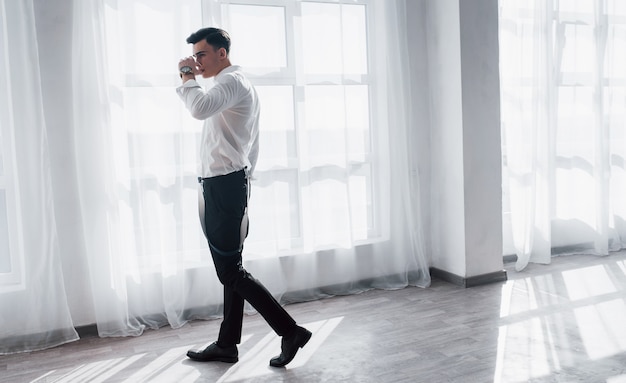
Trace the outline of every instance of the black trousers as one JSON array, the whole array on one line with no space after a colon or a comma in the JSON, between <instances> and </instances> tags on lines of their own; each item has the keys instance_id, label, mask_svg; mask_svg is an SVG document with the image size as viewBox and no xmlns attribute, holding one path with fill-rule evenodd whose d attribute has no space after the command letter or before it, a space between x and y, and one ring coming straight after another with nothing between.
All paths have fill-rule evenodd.
<instances>
[{"instance_id":1,"label":"black trousers","mask_svg":"<svg viewBox=\"0 0 626 383\"><path fill-rule=\"evenodd\" d=\"M204 213L202 215L202 200L200 204L201 220L209 245L218 278L224 287L224 316L217 342L221 346L237 345L241 340L244 300L249 302L279 336L289 335L296 327L296 323L263 285L244 269L242 262L243 243L248 231L247 205L250 185L245 169L225 175L201 179L203 190Z\"/></svg>"}]
</instances>

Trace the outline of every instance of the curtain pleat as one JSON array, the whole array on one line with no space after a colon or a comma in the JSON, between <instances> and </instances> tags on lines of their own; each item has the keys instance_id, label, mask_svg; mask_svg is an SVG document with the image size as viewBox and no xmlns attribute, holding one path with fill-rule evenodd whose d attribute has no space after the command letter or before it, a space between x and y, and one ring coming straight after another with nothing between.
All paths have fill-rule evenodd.
<instances>
[{"instance_id":1,"label":"curtain pleat","mask_svg":"<svg viewBox=\"0 0 626 383\"><path fill-rule=\"evenodd\" d=\"M0 212L7 217L6 226L0 223L0 231L8 233L8 244L2 242L3 259L9 259L9 265L4 264L0 280L0 354L33 351L55 346L79 339L71 320L65 291L52 195L49 154L41 91L39 62L33 5L31 0L19 1L1 0L0 5L0 130L2 165L0 171L1 191L4 198L0 203Z\"/></svg>"}]
</instances>

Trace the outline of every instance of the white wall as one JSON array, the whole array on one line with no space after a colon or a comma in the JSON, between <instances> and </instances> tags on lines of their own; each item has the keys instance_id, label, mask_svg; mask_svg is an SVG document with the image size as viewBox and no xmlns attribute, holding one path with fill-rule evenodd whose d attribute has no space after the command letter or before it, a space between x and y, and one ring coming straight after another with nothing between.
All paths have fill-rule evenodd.
<instances>
[{"instance_id":1,"label":"white wall","mask_svg":"<svg viewBox=\"0 0 626 383\"><path fill-rule=\"evenodd\" d=\"M501 145L498 22L498 0L476 0L468 1L458 0L460 9L461 65L463 112L463 154L465 201L465 218L466 276L475 276L503 270L502 237L502 194Z\"/></svg>"},{"instance_id":2,"label":"white wall","mask_svg":"<svg viewBox=\"0 0 626 383\"><path fill-rule=\"evenodd\" d=\"M427 93L430 107L429 125L415 128L429 130L430 141L416 143L421 149L430 151L430 221L424 224L430 228L430 249L432 266L464 278L502 271L501 153L500 136L498 46L498 0L423 0L418 2L408 1L407 18L413 22L425 24L426 50L418 37L412 40L411 49L422 50L411 54L413 72L420 73L426 61L429 81L427 87L428 93L417 87L414 94ZM408 33L420 33L420 28L408 26Z\"/></svg>"},{"instance_id":3,"label":"white wall","mask_svg":"<svg viewBox=\"0 0 626 383\"><path fill-rule=\"evenodd\" d=\"M433 266L460 276L466 276L465 257L464 182L463 163L463 130L461 84L461 60L458 0L427 1L427 33L428 49L427 54L430 78L431 145L432 203L432 222Z\"/></svg>"}]
</instances>

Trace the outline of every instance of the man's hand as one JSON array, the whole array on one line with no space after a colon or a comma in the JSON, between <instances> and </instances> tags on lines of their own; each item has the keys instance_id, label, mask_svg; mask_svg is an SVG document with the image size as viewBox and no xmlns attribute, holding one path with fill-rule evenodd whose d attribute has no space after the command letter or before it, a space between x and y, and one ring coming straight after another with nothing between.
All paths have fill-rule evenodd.
<instances>
[{"instance_id":1,"label":"man's hand","mask_svg":"<svg viewBox=\"0 0 626 383\"><path fill-rule=\"evenodd\" d=\"M182 67L187 66L191 67L193 71L194 76L200 73L197 66L197 61L196 63L195 59L191 56L183 58L179 62L178 66L179 72Z\"/></svg>"}]
</instances>

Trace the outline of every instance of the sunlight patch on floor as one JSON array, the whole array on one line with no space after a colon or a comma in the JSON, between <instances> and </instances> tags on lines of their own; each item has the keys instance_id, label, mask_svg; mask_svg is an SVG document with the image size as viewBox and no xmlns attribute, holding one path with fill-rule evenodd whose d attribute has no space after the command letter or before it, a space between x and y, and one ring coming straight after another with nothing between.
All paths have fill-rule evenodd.
<instances>
[{"instance_id":1,"label":"sunlight patch on floor","mask_svg":"<svg viewBox=\"0 0 626 383\"><path fill-rule=\"evenodd\" d=\"M510 280L505 283L502 290L502 296L500 310L500 317L502 318L513 315L538 309L539 305L537 299L537 295L535 292L535 281L530 278L523 278L525 279Z\"/></svg>"},{"instance_id":2,"label":"sunlight patch on floor","mask_svg":"<svg viewBox=\"0 0 626 383\"><path fill-rule=\"evenodd\" d=\"M616 263L623 273L626 275L626 261L618 261Z\"/></svg>"},{"instance_id":3,"label":"sunlight patch on floor","mask_svg":"<svg viewBox=\"0 0 626 383\"><path fill-rule=\"evenodd\" d=\"M626 328L624 325L624 318L626 318L626 305L623 299L615 299L610 301L604 302L575 309L575 314L582 340L589 358L595 360L614 355L626 351Z\"/></svg>"},{"instance_id":4,"label":"sunlight patch on floor","mask_svg":"<svg viewBox=\"0 0 626 383\"><path fill-rule=\"evenodd\" d=\"M187 383L196 382L201 379L204 368L227 368L228 364L210 364L190 362L186 355L187 350L194 348L202 349L208 346L211 342L199 346L191 345L172 348L161 355L143 353L130 356L110 359L83 364L74 368L51 370L30 383L57 382L62 383L105 382L111 379L118 381L138 383L157 382L168 382ZM240 355L240 360L227 369L217 382L223 383L240 381L275 373L284 370L274 368L269 366L269 360L280 353L281 345L281 338L271 331L248 350L244 355ZM292 362L285 369L295 369L304 365L314 354L342 321L344 317L337 317L326 320L305 324L306 328L313 332L313 336L304 348L300 350ZM242 345L250 340L254 334L242 337ZM148 364L141 365L142 359Z\"/></svg>"},{"instance_id":5,"label":"sunlight patch on floor","mask_svg":"<svg viewBox=\"0 0 626 383\"><path fill-rule=\"evenodd\" d=\"M52 371L32 381L33 383L42 382L75 383L84 382L100 383L105 381L134 363L147 354L138 354L128 358L117 358L85 364L79 366L66 373L62 373L61 376L55 376L57 371Z\"/></svg>"},{"instance_id":6,"label":"sunlight patch on floor","mask_svg":"<svg viewBox=\"0 0 626 383\"><path fill-rule=\"evenodd\" d=\"M614 282L615 275L604 264L564 271L560 274L543 275L507 281L502 288L500 315L502 324L499 328L494 382L519 382L559 375L563 370L577 366L581 359L581 352L589 360L599 360L612 357L626 351L626 328L623 323L626 316L626 299L620 297L620 292ZM626 374L606 378L607 383L626 383ZM626 263L617 262L618 269L626 274ZM579 337L571 337L574 330ZM556 294L564 290L566 294Z\"/></svg>"},{"instance_id":7,"label":"sunlight patch on floor","mask_svg":"<svg viewBox=\"0 0 626 383\"><path fill-rule=\"evenodd\" d=\"M610 377L606 380L606 383L626 383L626 374L623 374L621 375Z\"/></svg>"},{"instance_id":8,"label":"sunlight patch on floor","mask_svg":"<svg viewBox=\"0 0 626 383\"><path fill-rule=\"evenodd\" d=\"M177 380L170 380L167 378L180 378L176 375L174 366L179 363L181 355L185 355L188 349L187 345L182 347L174 348L169 350L164 354L160 356L144 367L129 377L126 381L139 383L156 381L157 379L165 381L179 381Z\"/></svg>"},{"instance_id":9,"label":"sunlight patch on floor","mask_svg":"<svg viewBox=\"0 0 626 383\"><path fill-rule=\"evenodd\" d=\"M570 301L574 301L599 296L616 292L617 289L607 272L606 268L602 265L593 266L561 272L566 286Z\"/></svg>"},{"instance_id":10,"label":"sunlight patch on floor","mask_svg":"<svg viewBox=\"0 0 626 383\"><path fill-rule=\"evenodd\" d=\"M558 363L558 358L555 362L550 355L551 351L545 346L548 342L543 331L543 324L540 318L533 318L531 319L500 327L499 331L498 348L498 358L496 368L496 372L500 372L496 380L505 382L516 381L527 381L532 378L547 375L552 371L553 367L558 368L558 366L552 366L551 363Z\"/></svg>"}]
</instances>

